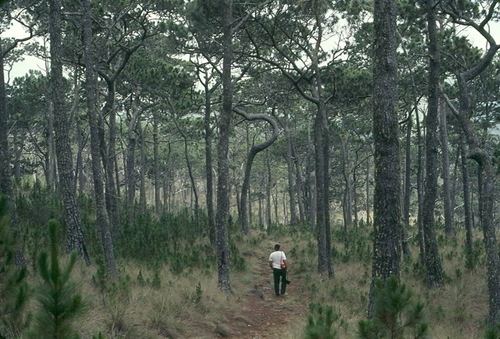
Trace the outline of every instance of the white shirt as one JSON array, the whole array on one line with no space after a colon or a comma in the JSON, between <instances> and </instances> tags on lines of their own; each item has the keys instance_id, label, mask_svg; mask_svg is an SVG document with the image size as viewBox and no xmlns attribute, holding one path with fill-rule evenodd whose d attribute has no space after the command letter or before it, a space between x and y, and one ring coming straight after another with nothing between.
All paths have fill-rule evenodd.
<instances>
[{"instance_id":1,"label":"white shirt","mask_svg":"<svg viewBox=\"0 0 500 339\"><path fill-rule=\"evenodd\" d=\"M281 264L282 260L286 260L286 256L283 251L275 251L271 253L269 257L269 262L272 262L272 267L277 269L281 269Z\"/></svg>"}]
</instances>

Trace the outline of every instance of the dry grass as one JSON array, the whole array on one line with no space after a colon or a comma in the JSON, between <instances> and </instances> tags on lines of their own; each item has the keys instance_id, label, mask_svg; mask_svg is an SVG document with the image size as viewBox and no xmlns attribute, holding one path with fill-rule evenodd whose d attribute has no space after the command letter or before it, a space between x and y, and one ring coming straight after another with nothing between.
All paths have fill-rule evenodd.
<instances>
[{"instance_id":1,"label":"dry grass","mask_svg":"<svg viewBox=\"0 0 500 339\"><path fill-rule=\"evenodd\" d=\"M404 263L403 282L413 290L416 299L425 304L425 311L430 330L430 338L468 339L483 338L488 307L486 279L486 273L483 265L474 270L465 270L465 260L463 254L463 240L460 234L456 245L449 243L440 249L440 254L443 258L443 267L447 278L445 285L441 288L429 291L422 280L422 276L413 273L413 266L417 259L418 249L412 247L413 263ZM367 298L371 274L371 264L350 261L346 263L335 262L335 279L324 279L314 272L316 259L309 256L305 266L314 268L305 273L305 289L310 291L313 301L331 305L340 316L341 320L337 322L337 332L340 338L356 338L359 320L364 319L366 315ZM289 328L287 337L292 338L300 337L297 332L300 328ZM297 246L302 247L307 246L308 241L302 240ZM340 252L344 246L340 242L335 244ZM479 232L475 235L475 239L482 239ZM305 319L302 325L302 330L305 323Z\"/></svg>"},{"instance_id":2,"label":"dry grass","mask_svg":"<svg viewBox=\"0 0 500 339\"><path fill-rule=\"evenodd\" d=\"M155 271L131 262L121 263L121 283L123 287L105 297L94 283L95 268L80 265L75 268L74 279L78 284L87 306L87 311L75 324L84 339L102 332L108 338L209 338L216 337L216 324L227 324L229 315L238 314L246 292L252 287L255 278L251 270L231 274L234 295L227 297L218 291L216 272L209 274L202 270L190 270L175 276L166 265L157 271L161 282L160 286L152 286ZM310 300L332 305L341 318L337 325L337 332L340 338L356 338L358 321L364 319L372 265L355 261L335 262L335 279L325 279L316 273L315 240L310 236L298 236L272 239L261 234L256 234L239 244L240 253L245 257L250 268L266 264L269 250L276 241L283 243L290 263L290 274L297 296L290 296L290 305L306 309ZM432 338L481 338L484 331L484 322L487 312L487 294L484 268L468 271L464 269L461 238L456 249L450 244L441 250L445 271L448 277L445 287L428 292L421 279L414 272L410 263L404 271L402 279L414 291L416 298L425 303L425 308ZM286 338L302 338L307 318L301 317L290 321L284 328ZM147 283L140 283L137 278L140 271ZM201 294L197 296L196 286L200 282ZM334 244L341 251L342 244ZM412 248L415 257L418 249Z\"/></svg>"}]
</instances>

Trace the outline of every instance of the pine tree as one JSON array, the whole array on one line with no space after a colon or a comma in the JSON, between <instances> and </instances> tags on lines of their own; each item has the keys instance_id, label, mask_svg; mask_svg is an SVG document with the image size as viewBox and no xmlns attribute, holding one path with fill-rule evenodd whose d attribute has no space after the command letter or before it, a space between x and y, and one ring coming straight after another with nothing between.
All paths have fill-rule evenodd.
<instances>
[{"instance_id":1,"label":"pine tree","mask_svg":"<svg viewBox=\"0 0 500 339\"><path fill-rule=\"evenodd\" d=\"M25 268L16 267L14 263L15 248L12 236L10 235L9 223L7 215L7 199L0 195L0 338L10 338L19 337L22 329L27 325L29 318L24 311L28 298L28 286L26 280L27 273Z\"/></svg>"},{"instance_id":2,"label":"pine tree","mask_svg":"<svg viewBox=\"0 0 500 339\"><path fill-rule=\"evenodd\" d=\"M381 280L376 281L374 293L374 311L372 319L360 321L359 326L359 331L360 337L365 339L374 338L389 338L393 339L412 338L426 338L428 327L424 319L423 304L414 301L413 295L411 291L395 277L391 277L385 281Z\"/></svg>"},{"instance_id":3,"label":"pine tree","mask_svg":"<svg viewBox=\"0 0 500 339\"><path fill-rule=\"evenodd\" d=\"M339 318L339 317L333 310L331 306L325 306L318 304L310 304L310 314L308 318L308 322L305 329L305 338L310 339L332 339L337 338L337 334L333 325Z\"/></svg>"},{"instance_id":4,"label":"pine tree","mask_svg":"<svg viewBox=\"0 0 500 339\"><path fill-rule=\"evenodd\" d=\"M67 264L61 267L58 250L58 241L57 236L58 224L54 221L49 221L50 241L50 255L46 253L41 254L38 261L39 272L42 279L42 282L37 290L39 307L35 319L34 325L29 335L32 338L42 339L77 338L78 336L72 327L72 323L75 318L83 312L84 307L81 296L77 293L75 284L71 280L71 273L77 258L77 254L73 252Z\"/></svg>"}]
</instances>

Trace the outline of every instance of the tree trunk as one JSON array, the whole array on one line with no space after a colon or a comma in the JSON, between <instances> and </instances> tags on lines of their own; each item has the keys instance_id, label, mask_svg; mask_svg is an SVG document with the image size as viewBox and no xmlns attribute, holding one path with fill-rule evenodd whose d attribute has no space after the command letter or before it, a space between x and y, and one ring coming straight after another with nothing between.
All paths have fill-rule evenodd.
<instances>
[{"instance_id":1,"label":"tree trunk","mask_svg":"<svg viewBox=\"0 0 500 339\"><path fill-rule=\"evenodd\" d=\"M353 167L352 174L352 200L353 206L352 204L353 210L353 218L354 226L357 227L359 223L358 214L358 205L357 188L356 190L357 182L357 164ZM356 162L358 161L358 157L356 153Z\"/></svg>"},{"instance_id":2,"label":"tree trunk","mask_svg":"<svg viewBox=\"0 0 500 339\"><path fill-rule=\"evenodd\" d=\"M315 230L316 220L315 192L314 187L315 179L313 174L314 168L314 148L313 143L311 139L310 127L308 125L308 147L308 151L306 167L306 180L305 185L307 189L307 217L310 228L313 232Z\"/></svg>"},{"instance_id":3,"label":"tree trunk","mask_svg":"<svg viewBox=\"0 0 500 339\"><path fill-rule=\"evenodd\" d=\"M158 126L158 116L156 112L153 112L153 152L154 190L155 213L158 217L162 208L161 206L160 189L161 191L160 175L159 152Z\"/></svg>"},{"instance_id":4,"label":"tree trunk","mask_svg":"<svg viewBox=\"0 0 500 339\"><path fill-rule=\"evenodd\" d=\"M470 94L467 82L473 79L480 73L476 68L480 69L481 65L485 68L491 61L496 50L498 50L498 45L491 45L489 51L482 58L477 65L467 71L461 73L457 75L457 79L459 87L459 97L460 107L458 111L445 95L444 95L448 105L454 112L464 132L467 143L469 147L469 158L472 158L478 165L479 212L483 233L483 238L486 254L487 281L489 297L489 312L488 321L490 325L497 325L500 321L500 285L499 274L500 264L497 244L496 239L494 214L495 188L495 170L493 166L492 158L483 147L469 118L471 116L472 108L470 100Z\"/></svg>"},{"instance_id":5,"label":"tree trunk","mask_svg":"<svg viewBox=\"0 0 500 339\"><path fill-rule=\"evenodd\" d=\"M271 231L272 223L271 200L272 178L271 166L269 150L266 153L266 168L267 172L266 181L266 223L268 232Z\"/></svg>"},{"instance_id":6,"label":"tree trunk","mask_svg":"<svg viewBox=\"0 0 500 339\"><path fill-rule=\"evenodd\" d=\"M278 198L279 200L278 191L278 186L277 184L275 185L274 206L275 220L276 224L279 224L279 218L278 205L279 203Z\"/></svg>"},{"instance_id":7,"label":"tree trunk","mask_svg":"<svg viewBox=\"0 0 500 339\"><path fill-rule=\"evenodd\" d=\"M401 196L399 134L398 117L396 107L398 99L397 72L396 3L392 0L375 0L374 7L374 26L375 32L374 65L373 126L375 167L374 216L374 225L375 233L372 272L372 280L370 289L368 310L369 316L373 316L374 294L375 283L377 279L385 280L391 276L399 277L400 263L401 215L400 200Z\"/></svg>"},{"instance_id":8,"label":"tree trunk","mask_svg":"<svg viewBox=\"0 0 500 339\"><path fill-rule=\"evenodd\" d=\"M440 56L438 42L438 34L436 22L436 15L434 5L434 0L427 0L427 17L429 60L428 93L428 110L426 118L426 176L422 218L424 234L425 252L426 282L429 287L440 287L443 283L443 274L435 230L435 217L434 217L437 194L437 169L438 137L437 133L438 123L438 104L439 100L438 93L440 73Z\"/></svg>"},{"instance_id":9,"label":"tree trunk","mask_svg":"<svg viewBox=\"0 0 500 339\"><path fill-rule=\"evenodd\" d=\"M316 223L318 254L318 273L327 275L332 278L334 274L333 266L331 262L331 234L330 230L329 197L329 132L328 121L323 93L319 63L320 48L323 36L323 30L321 14L317 8L315 11L315 21L318 32L314 49L312 55L312 61L311 68L314 74L312 90L313 96L317 98L316 107L317 108L314 127L315 165L316 187Z\"/></svg>"},{"instance_id":10,"label":"tree trunk","mask_svg":"<svg viewBox=\"0 0 500 339\"><path fill-rule=\"evenodd\" d=\"M184 151L187 168L192 190L192 193L194 197L194 209L195 221L198 222L199 204L198 197L198 193L196 183L193 172L191 162L189 157L187 139L185 135L183 133L184 143Z\"/></svg>"},{"instance_id":11,"label":"tree trunk","mask_svg":"<svg viewBox=\"0 0 500 339\"><path fill-rule=\"evenodd\" d=\"M417 140L417 198L418 202L417 221L418 232L417 233L419 249L419 259L421 264L425 266L425 244L424 239L423 220L422 216L423 216L424 187L424 173L423 140L420 121L419 115L417 109L416 116Z\"/></svg>"},{"instance_id":12,"label":"tree trunk","mask_svg":"<svg viewBox=\"0 0 500 339\"><path fill-rule=\"evenodd\" d=\"M227 232L229 219L229 197L228 193L229 189L229 159L228 155L229 145L229 139L233 107L233 86L231 76L231 70L233 57L232 53L233 17L232 8L233 4L233 0L224 0L223 13L223 65L222 84L223 88L222 99L222 110L219 119L219 138L217 147L218 155L217 201L216 222L216 231L215 235L216 243L216 253L218 273L218 285L221 290L226 293L231 291L229 275L229 255L228 236Z\"/></svg>"},{"instance_id":13,"label":"tree trunk","mask_svg":"<svg viewBox=\"0 0 500 339\"><path fill-rule=\"evenodd\" d=\"M96 200L96 222L99 228L99 232L101 237L106 266L108 272L112 278L117 276L117 269L114 255L114 251L108 216L105 204L105 198L103 184L103 174L101 165L100 148L100 143L97 108L97 77L94 70L95 61L92 46L92 26L90 0L81 0L82 7L83 19L82 24L84 52L85 74L85 87L87 98L87 111L90 128L90 139L95 200Z\"/></svg>"},{"instance_id":14,"label":"tree trunk","mask_svg":"<svg viewBox=\"0 0 500 339\"><path fill-rule=\"evenodd\" d=\"M139 201L140 211L143 216L146 212L147 205L146 192L146 154L145 135L145 131L139 123L138 128L140 139L140 194Z\"/></svg>"},{"instance_id":15,"label":"tree trunk","mask_svg":"<svg viewBox=\"0 0 500 339\"><path fill-rule=\"evenodd\" d=\"M290 222L292 225L296 225L298 220L297 221L296 204L296 192L295 190L296 186L294 180L294 168L293 161L292 142L288 124L287 120L286 132L287 138L287 156L286 160L287 166L288 190L290 207Z\"/></svg>"},{"instance_id":16,"label":"tree trunk","mask_svg":"<svg viewBox=\"0 0 500 339\"><path fill-rule=\"evenodd\" d=\"M351 230L352 222L352 184L350 174L351 170L350 166L349 151L347 145L347 141L341 135L340 140L341 144L342 164L342 171L344 182L344 197L343 201L344 217L344 227L345 231ZM347 234L343 235L347 237Z\"/></svg>"},{"instance_id":17,"label":"tree trunk","mask_svg":"<svg viewBox=\"0 0 500 339\"><path fill-rule=\"evenodd\" d=\"M463 191L464 211L464 224L466 232L465 248L466 260L466 268L473 268L473 260L472 256L473 252L472 233L471 210L470 194L469 189L469 176L467 164L466 152L465 147L466 147L464 137L460 142L461 167L462 169Z\"/></svg>"},{"instance_id":18,"label":"tree trunk","mask_svg":"<svg viewBox=\"0 0 500 339\"><path fill-rule=\"evenodd\" d=\"M403 220L402 245L403 253L405 260L411 257L410 251L408 243L408 238L407 231L410 227L410 208L411 186L411 144L412 118L412 111L410 111L407 123L405 151L405 177L404 184L405 182L404 191ZM418 114L418 108L419 107L415 106L416 114Z\"/></svg>"},{"instance_id":19,"label":"tree trunk","mask_svg":"<svg viewBox=\"0 0 500 339\"><path fill-rule=\"evenodd\" d=\"M4 74L4 61L3 42L0 38L0 193L4 195L9 199L12 193L9 146L8 138L9 128L9 115L7 109L7 101Z\"/></svg>"},{"instance_id":20,"label":"tree trunk","mask_svg":"<svg viewBox=\"0 0 500 339\"><path fill-rule=\"evenodd\" d=\"M366 222L368 225L371 221L370 214L370 205L371 207L370 200L370 175L371 171L370 162L370 158L367 159L366 168L366 195L365 199L366 207L365 205L366 215Z\"/></svg>"},{"instance_id":21,"label":"tree trunk","mask_svg":"<svg viewBox=\"0 0 500 339\"><path fill-rule=\"evenodd\" d=\"M206 200L209 231L209 238L212 245L215 245L215 223L214 216L213 193L213 175L212 152L212 134L213 136L212 128L210 124L211 116L211 93L208 87L209 80L206 77L205 88L205 113L204 117L205 157L206 190Z\"/></svg>"},{"instance_id":22,"label":"tree trunk","mask_svg":"<svg viewBox=\"0 0 500 339\"><path fill-rule=\"evenodd\" d=\"M107 115L109 115L109 124L108 147L105 153L106 156L104 160L106 169L106 180L105 185L106 191L105 198L112 230L113 229L118 226L118 209L116 189L116 183L114 174L116 158L116 113L114 105L115 91L115 82L107 79L106 81L107 89L106 101L102 113L103 119Z\"/></svg>"},{"instance_id":23,"label":"tree trunk","mask_svg":"<svg viewBox=\"0 0 500 339\"><path fill-rule=\"evenodd\" d=\"M443 193L444 208L445 226L445 232L448 237L454 234L454 223L452 211L451 196L451 192L449 170L448 138L447 123L447 109L441 100L440 104L439 127L441 145L442 157L442 165Z\"/></svg>"},{"instance_id":24,"label":"tree trunk","mask_svg":"<svg viewBox=\"0 0 500 339\"><path fill-rule=\"evenodd\" d=\"M138 98L132 101L132 116L129 122L128 129L128 139L126 155L126 168L125 172L126 176L127 198L127 206L129 217L133 216L134 212L135 204L136 182L135 163L135 151L137 139L136 131L140 114L140 110L137 103L135 102L139 100Z\"/></svg>"},{"instance_id":25,"label":"tree trunk","mask_svg":"<svg viewBox=\"0 0 500 339\"><path fill-rule=\"evenodd\" d=\"M297 154L293 142L292 143L292 156L294 164L295 177L296 189L296 195L298 203L299 213L299 218L298 220L302 225L306 219L305 218L306 211L305 210L305 201L306 203L304 184L301 172L301 168Z\"/></svg>"},{"instance_id":26,"label":"tree trunk","mask_svg":"<svg viewBox=\"0 0 500 339\"><path fill-rule=\"evenodd\" d=\"M458 170L460 158L460 149L459 151L460 146L458 144L456 151L456 155L454 165L453 174L451 180L451 188L450 192L451 204L451 219L454 220L456 204L456 190L457 180Z\"/></svg>"},{"instance_id":27,"label":"tree trunk","mask_svg":"<svg viewBox=\"0 0 500 339\"><path fill-rule=\"evenodd\" d=\"M54 120L55 140L60 186L60 193L63 200L64 208L64 217L67 229L67 250L71 251L75 250L87 263L91 263L86 249L83 232L81 226L81 220L76 200L73 182L73 159L71 153L71 146L68 126L70 126L68 116L65 112L64 103L64 88L61 57L62 52L61 37L61 5L60 0L51 0L49 3L49 26L51 67L50 78L50 88L51 96L54 107Z\"/></svg>"},{"instance_id":28,"label":"tree trunk","mask_svg":"<svg viewBox=\"0 0 500 339\"><path fill-rule=\"evenodd\" d=\"M273 144L276 139L277 139L279 131L277 122L272 116L265 114L248 114L238 109L233 110L248 121L263 120L272 126L272 135L264 142L256 145L252 145L249 151L245 167L244 178L241 192L240 211L240 217L241 229L244 234L248 234L249 228L247 213L246 208L247 204L246 199L250 191L250 184L251 170L254 158L259 153L263 151ZM260 197L259 202L260 204Z\"/></svg>"}]
</instances>

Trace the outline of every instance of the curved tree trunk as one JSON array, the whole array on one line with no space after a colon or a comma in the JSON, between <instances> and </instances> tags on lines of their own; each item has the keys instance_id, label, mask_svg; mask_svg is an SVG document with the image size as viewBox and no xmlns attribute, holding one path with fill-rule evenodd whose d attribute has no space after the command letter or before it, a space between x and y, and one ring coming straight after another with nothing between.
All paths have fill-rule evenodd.
<instances>
[{"instance_id":1,"label":"curved tree trunk","mask_svg":"<svg viewBox=\"0 0 500 339\"><path fill-rule=\"evenodd\" d=\"M272 116L265 114L248 114L235 107L233 110L244 118L249 121L263 120L270 124L272 128L272 134L270 138L261 144L252 145L248 154L245 166L244 178L241 191L240 210L240 220L242 232L248 235L249 227L247 213L246 206L247 208L247 202L246 200L250 186L250 177L253 161L256 155L272 145L277 138L279 130L277 122Z\"/></svg>"},{"instance_id":2,"label":"curved tree trunk","mask_svg":"<svg viewBox=\"0 0 500 339\"><path fill-rule=\"evenodd\" d=\"M473 159L478 165L479 207L479 212L483 233L483 238L486 254L487 281L489 298L489 310L488 321L490 325L497 325L500 321L500 262L497 245L494 215L495 187L495 170L492 162L492 158L482 146L470 120L472 109L469 90L467 82L473 79L482 72L491 61L494 55L500 46L491 43L489 50L474 67L457 75L457 79L459 87L459 99L460 105L458 111L447 97L443 95L447 103L457 118L464 132L467 143L469 147L469 158Z\"/></svg>"}]
</instances>

